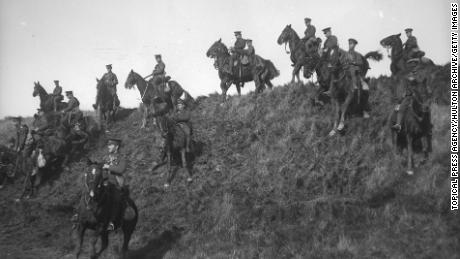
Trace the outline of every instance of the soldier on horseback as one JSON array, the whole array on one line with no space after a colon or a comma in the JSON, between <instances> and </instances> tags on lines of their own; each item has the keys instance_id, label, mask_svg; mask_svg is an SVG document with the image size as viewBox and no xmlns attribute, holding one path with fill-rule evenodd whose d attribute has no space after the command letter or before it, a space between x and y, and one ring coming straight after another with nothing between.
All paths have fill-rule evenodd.
<instances>
[{"instance_id":1,"label":"soldier on horseback","mask_svg":"<svg viewBox=\"0 0 460 259\"><path fill-rule=\"evenodd\" d=\"M236 40L234 44L233 48L231 48L232 55L230 57L230 67L236 66L239 64L239 60L242 56L244 54L244 50L246 46L246 40L242 38L242 32L240 31L235 31L234 35L235 33Z\"/></svg>"},{"instance_id":2,"label":"soldier on horseback","mask_svg":"<svg viewBox=\"0 0 460 259\"><path fill-rule=\"evenodd\" d=\"M61 112L64 114L62 118L63 123L65 121L69 122L69 124L72 124L72 122L77 122L81 120L82 118L82 113L79 108L80 103L76 97L75 98L72 91L66 91L66 96L68 99L67 107Z\"/></svg>"},{"instance_id":3,"label":"soldier on horseback","mask_svg":"<svg viewBox=\"0 0 460 259\"><path fill-rule=\"evenodd\" d=\"M59 84L59 80L54 80L55 86L55 87L53 90L52 96L53 99L54 111L57 111L59 102L63 100L64 98L62 94L62 88Z\"/></svg>"},{"instance_id":4,"label":"soldier on horseback","mask_svg":"<svg viewBox=\"0 0 460 259\"><path fill-rule=\"evenodd\" d=\"M363 90L368 92L368 85L364 82L362 73L363 69L368 69L362 66L367 66L367 62L365 62L364 56L360 53L354 50L358 43L356 39L351 38L348 40L349 44L349 49L347 53L347 68L350 75L353 86L353 89L358 89L359 91ZM368 111L370 108L366 97L366 101L363 113L364 118L370 118Z\"/></svg>"},{"instance_id":5,"label":"soldier on horseback","mask_svg":"<svg viewBox=\"0 0 460 259\"><path fill-rule=\"evenodd\" d=\"M117 75L112 72L112 66L113 65L109 64L107 65L106 66L107 72L102 76L101 81L106 85L110 92L113 98L114 102L114 106L117 107L119 106L120 102L117 95L117 89L116 87L118 83ZM94 109L97 109L100 100L99 91L97 91L96 102L93 106Z\"/></svg>"},{"instance_id":6,"label":"soldier on horseback","mask_svg":"<svg viewBox=\"0 0 460 259\"><path fill-rule=\"evenodd\" d=\"M331 27L326 27L328 28L323 29L324 34L326 38L324 42L323 49L323 53L322 58L328 61L329 61L338 54L338 50L339 48L338 44L338 40L336 36L332 35L331 31ZM331 66L330 62L328 66Z\"/></svg>"},{"instance_id":7,"label":"soldier on horseback","mask_svg":"<svg viewBox=\"0 0 460 259\"><path fill-rule=\"evenodd\" d=\"M307 53L311 53L312 50L315 49L316 45L317 45L316 40L317 42L316 35L316 28L311 23L311 18L308 18L308 17L304 19L306 27L306 29L304 33L304 37L302 40L302 41L305 45L307 52Z\"/></svg>"},{"instance_id":8,"label":"soldier on horseback","mask_svg":"<svg viewBox=\"0 0 460 259\"><path fill-rule=\"evenodd\" d=\"M23 150L24 150L29 130L28 126L26 124L22 124L22 117L18 116L20 117L14 117L13 119L16 131L16 136L14 146L14 150L17 154L17 158L13 175L14 176L17 170L17 168L21 168L22 171L24 168L20 166L24 161L25 155L24 157Z\"/></svg>"},{"instance_id":9,"label":"soldier on horseback","mask_svg":"<svg viewBox=\"0 0 460 259\"><path fill-rule=\"evenodd\" d=\"M84 145L88 142L89 136L83 129L82 131L82 126L78 121L71 130L69 136L65 139L70 142L71 146L71 149L70 154L73 155L77 152L81 152L83 149Z\"/></svg>"},{"instance_id":10,"label":"soldier on horseback","mask_svg":"<svg viewBox=\"0 0 460 259\"><path fill-rule=\"evenodd\" d=\"M190 111L186 110L184 102L180 99L179 98L177 106L177 110L175 113L171 114L170 119L180 126L180 127L186 134L189 133L190 137L186 139L186 152L190 152L191 148L191 142L193 131L191 120L191 116Z\"/></svg>"},{"instance_id":11,"label":"soldier on horseback","mask_svg":"<svg viewBox=\"0 0 460 259\"><path fill-rule=\"evenodd\" d=\"M410 28L405 29L407 40L403 45L404 47L404 51L406 58L407 56L407 60L409 60L413 58L417 58L416 54L420 51L418 46L416 37L412 35L413 30L414 29Z\"/></svg>"},{"instance_id":12,"label":"soldier on horseback","mask_svg":"<svg viewBox=\"0 0 460 259\"><path fill-rule=\"evenodd\" d=\"M104 174L104 185L109 189L109 193L111 201L111 210L109 222L107 230L111 231L115 229L115 223L122 221L118 218L124 210L126 206L126 199L129 194L128 188L125 184L124 174L126 170L127 164L126 158L119 152L121 141L120 139L112 138L108 140L107 148L108 146L108 155L103 158L104 162L103 169L105 169L106 174ZM120 203L123 206L119 206Z\"/></svg>"}]
</instances>

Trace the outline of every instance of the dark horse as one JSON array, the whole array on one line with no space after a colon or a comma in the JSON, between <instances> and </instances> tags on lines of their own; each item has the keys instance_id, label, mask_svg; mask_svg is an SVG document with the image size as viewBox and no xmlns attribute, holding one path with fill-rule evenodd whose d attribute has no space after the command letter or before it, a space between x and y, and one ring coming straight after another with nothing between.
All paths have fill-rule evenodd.
<instances>
[{"instance_id":1,"label":"dark horse","mask_svg":"<svg viewBox=\"0 0 460 259\"><path fill-rule=\"evenodd\" d=\"M320 46L321 41L320 37L311 41L312 47L315 51L308 53L306 46L305 41L301 40L297 33L292 29L291 25L286 25L286 26L281 33L278 38L277 43L280 45L284 43L286 50L286 46L288 43L290 51L286 51L290 56L293 66L292 78L291 82L294 83L296 78L300 83L300 78L299 73L301 68L304 67L304 77L308 79L317 68L317 64L320 58L317 50ZM318 78L321 74L317 72ZM319 77L317 81L322 82Z\"/></svg>"},{"instance_id":2,"label":"dark horse","mask_svg":"<svg viewBox=\"0 0 460 259\"><path fill-rule=\"evenodd\" d=\"M69 146L65 139L68 131L64 126L59 126L55 131L55 135L46 136L42 136L38 139L34 139L33 150L31 156L32 166L32 170L27 172L24 182L23 191L21 198L31 196L33 196L44 178L51 177L50 173L55 173L61 170L63 166L67 166L69 155ZM34 138L39 136L33 135Z\"/></svg>"},{"instance_id":3,"label":"dark horse","mask_svg":"<svg viewBox=\"0 0 460 259\"><path fill-rule=\"evenodd\" d=\"M224 102L226 99L226 93L231 84L235 84L238 94L241 95L241 88L245 82L255 81L256 93L261 93L264 89L266 84L271 89L273 86L270 80L280 75L279 72L271 61L263 59L256 55L256 58L262 60L263 66L259 68L252 65L240 66L241 69L230 64L230 54L225 44L219 38L209 49L206 53L207 57L216 59L214 65L218 72L219 77L221 80L220 86L222 90L223 100ZM229 73L230 69L225 69L229 67L231 68L232 73Z\"/></svg>"},{"instance_id":4,"label":"dark horse","mask_svg":"<svg viewBox=\"0 0 460 259\"><path fill-rule=\"evenodd\" d=\"M112 200L111 193L123 191L116 189L116 187L104 184L102 164L98 164L90 161L90 170L84 174L84 187L80 204L78 218L76 228L78 236L78 242L76 250L76 257L79 258L81 252L84 239L85 230L90 229L94 231L91 241L91 253L90 258L94 259L99 257L108 246L109 238L109 233L107 229L109 222ZM128 245L138 220L138 210L133 200L129 197L125 197L127 207L120 202L116 205L126 208L119 210L118 221L114 223L116 229L121 228L123 233L123 243L120 258L124 258L128 249ZM96 244L100 236L101 242L101 246L98 252L96 252Z\"/></svg>"},{"instance_id":5,"label":"dark horse","mask_svg":"<svg viewBox=\"0 0 460 259\"><path fill-rule=\"evenodd\" d=\"M329 134L331 136L335 135L337 131L342 131L345 126L345 119L349 107L356 98L359 103L364 102L368 102L362 98L368 98L368 96L362 96L361 93L363 81L361 81L361 87L355 90L352 83L350 71L346 68L349 67L347 53L344 49L338 49L338 53L331 61L331 96L335 107L334 124L333 128ZM375 51L371 51L364 56L364 63L360 68L359 72L362 78L366 76L369 66L367 59L370 58L376 61L381 60L382 56L381 54ZM357 98L354 97L356 92Z\"/></svg>"},{"instance_id":6,"label":"dark horse","mask_svg":"<svg viewBox=\"0 0 460 259\"><path fill-rule=\"evenodd\" d=\"M186 103L194 102L194 101L190 94L182 88L180 84L174 80L170 80L169 75L164 79L167 83L167 89L165 89L165 85L161 84L157 84L151 81L147 81L139 74L132 70L131 70L126 80L125 85L125 89L132 89L136 85L138 89L141 96L142 106L142 110L143 116L141 128L145 127L147 123L147 117L149 113L149 110L152 110L153 101L157 98L159 98L168 104L171 109L175 109L179 98L180 99L182 97Z\"/></svg>"},{"instance_id":7,"label":"dark horse","mask_svg":"<svg viewBox=\"0 0 460 259\"><path fill-rule=\"evenodd\" d=\"M97 99L98 105L97 110L97 114L100 124L103 120L104 121L109 124L113 122L114 120L117 109L115 108L118 106L115 102L115 99L108 88L108 86L101 80L97 78L96 77L97 85L97 91L98 91L97 95L99 99L98 101Z\"/></svg>"},{"instance_id":8,"label":"dark horse","mask_svg":"<svg viewBox=\"0 0 460 259\"><path fill-rule=\"evenodd\" d=\"M397 153L401 153L404 148L407 148L407 173L412 176L414 167L413 156L414 150L420 150L420 146L424 155L424 161L427 159L431 151L432 127L431 121L430 100L427 88L426 81L423 86L412 89L411 94L406 94L401 103L400 107L405 107L405 109L393 110L390 115L389 122L390 129L396 123L398 114L401 111L401 128L399 131L392 128L392 141Z\"/></svg>"},{"instance_id":9,"label":"dark horse","mask_svg":"<svg viewBox=\"0 0 460 259\"><path fill-rule=\"evenodd\" d=\"M34 82L34 86L33 97L39 96L40 100L40 108L45 112L55 111L54 110L53 95L47 93L43 86L41 86L39 82ZM58 102L57 110L62 110L66 107L66 103L62 102Z\"/></svg>"},{"instance_id":10,"label":"dark horse","mask_svg":"<svg viewBox=\"0 0 460 259\"><path fill-rule=\"evenodd\" d=\"M398 33L400 34L391 35L381 40L380 43L382 46L388 50L391 48L391 53L389 56L391 59L390 71L391 70L393 76L398 75L403 75L408 73L407 61L408 61L407 55L405 54L402 41L400 37L402 33ZM434 63L429 59L425 57L423 52L419 51L417 56L423 64L430 66L434 66Z\"/></svg>"},{"instance_id":11,"label":"dark horse","mask_svg":"<svg viewBox=\"0 0 460 259\"><path fill-rule=\"evenodd\" d=\"M171 119L166 114L168 111L167 104L159 99L156 99L153 106L155 111L149 116L155 117L158 126L163 138L164 138L168 169L168 178L165 187L169 186L174 176L174 173L172 169L173 155L177 152L179 152L181 157L182 167L187 171L188 175L187 181L192 182L192 174L190 164L187 160L187 143L192 143L192 129L190 124L186 123L177 123Z\"/></svg>"}]
</instances>

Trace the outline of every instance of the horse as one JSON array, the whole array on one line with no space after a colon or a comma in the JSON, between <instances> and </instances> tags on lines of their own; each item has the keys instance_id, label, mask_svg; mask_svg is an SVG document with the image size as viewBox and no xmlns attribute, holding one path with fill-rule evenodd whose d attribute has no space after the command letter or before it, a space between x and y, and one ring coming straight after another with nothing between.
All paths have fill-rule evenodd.
<instances>
[{"instance_id":1,"label":"horse","mask_svg":"<svg viewBox=\"0 0 460 259\"><path fill-rule=\"evenodd\" d=\"M401 33L392 35L386 37L380 41L381 45L388 50L391 48L391 54L388 55L391 59L390 69L392 73L392 76L397 76L406 74L411 71L409 71L407 64L408 59L406 53L404 52L402 40L400 39ZM424 52L419 51L418 58L424 64L430 66L435 66L432 60L428 58L424 57Z\"/></svg>"},{"instance_id":2,"label":"horse","mask_svg":"<svg viewBox=\"0 0 460 259\"><path fill-rule=\"evenodd\" d=\"M118 195L126 195L124 199L127 207L119 201L116 205L125 209L120 209L117 222L114 222L116 230L121 228L123 233L123 243L120 258L125 258L129 242L137 224L138 218L138 210L133 200L126 194L120 194L124 190L119 190L114 187L104 183L102 164L88 161L89 168L89 172L85 172L84 177L84 187L81 200L79 207L79 211L75 227L78 239L76 250L76 258L79 258L82 251L82 247L86 230L90 229L94 231L91 242L91 253L90 258L95 259L99 257L108 246L109 238L109 233L107 229L109 222L113 197L110 196L115 192L119 192ZM101 239L101 246L98 252L96 252L96 244L99 238Z\"/></svg>"},{"instance_id":3,"label":"horse","mask_svg":"<svg viewBox=\"0 0 460 259\"><path fill-rule=\"evenodd\" d=\"M175 109L178 100L184 95L185 102L194 102L194 101L190 94L181 87L180 84L173 80L170 80L169 75L165 78L169 91L163 88L161 83L156 83L151 81L147 81L140 75L132 70L131 70L126 80L125 85L125 89L132 89L136 85L139 91L143 105L141 106L143 115L142 123L141 128L145 128L147 123L147 119L149 112L152 108L153 100L157 98L161 99L167 103L171 109Z\"/></svg>"},{"instance_id":4,"label":"horse","mask_svg":"<svg viewBox=\"0 0 460 259\"><path fill-rule=\"evenodd\" d=\"M309 79L316 68L316 64L319 60L319 55L317 51L309 55L305 43L292 28L289 23L283 30L279 36L277 42L280 45L285 44L285 49L287 54L290 54L290 58L293 64L292 78L291 83L294 83L296 77L298 82L301 82L299 74L301 68L304 67L304 77ZM318 38L312 41L315 48L318 48L322 39ZM286 45L289 44L290 51L286 51Z\"/></svg>"},{"instance_id":5,"label":"horse","mask_svg":"<svg viewBox=\"0 0 460 259\"><path fill-rule=\"evenodd\" d=\"M357 93L357 101L360 102L367 103L368 96L363 96L361 96L361 88L354 89L351 79L351 75L347 68L348 64L347 52L344 50L339 48L336 55L331 59L331 82L332 90L330 88L332 100L334 104L335 110L334 109L335 116L333 129L330 131L329 136L334 136L337 131L342 131L345 126L345 120L349 107L355 98L355 90ZM377 61L381 60L382 56L378 51L372 51L363 56L364 62L359 71L361 77L364 78L369 70L369 64L367 60L369 58ZM364 97L366 100L362 100Z\"/></svg>"},{"instance_id":6,"label":"horse","mask_svg":"<svg viewBox=\"0 0 460 259\"><path fill-rule=\"evenodd\" d=\"M40 85L40 82L36 81L38 82L34 82L34 90L32 94L33 97L39 96L40 100L40 108L45 112L55 111L54 110L54 104L53 100L54 96L52 94L48 94L44 87ZM65 109L67 105L66 103L62 101L58 103L57 108L58 111Z\"/></svg>"},{"instance_id":7,"label":"horse","mask_svg":"<svg viewBox=\"0 0 460 259\"><path fill-rule=\"evenodd\" d=\"M161 132L165 142L165 148L167 160L168 169L168 173L167 182L165 183L165 187L169 187L174 176L174 172L172 170L173 155L177 152L179 152L181 156L182 167L187 171L188 175L187 181L190 182L192 181L192 174L191 170L190 165L187 160L187 143L191 143L192 134L192 130L191 125L184 123L177 123L168 117L166 114L168 111L167 104L158 99L157 99L153 105L154 109L154 113L149 116L155 117L157 126Z\"/></svg>"},{"instance_id":8,"label":"horse","mask_svg":"<svg viewBox=\"0 0 460 259\"><path fill-rule=\"evenodd\" d=\"M61 126L55 129L55 134L50 136L43 136L36 140L33 146L33 150L31 155L32 163L32 171L27 172L24 182L23 191L21 198L25 196L28 188L30 192L29 196L33 196L35 194L36 190L41 183L43 178L51 176L47 173L55 172L61 168L62 165L66 167L69 159L69 146L65 139L69 130Z\"/></svg>"},{"instance_id":9,"label":"horse","mask_svg":"<svg viewBox=\"0 0 460 259\"><path fill-rule=\"evenodd\" d=\"M100 123L104 121L108 124L114 122L115 116L117 110L117 106L116 101L114 97L108 88L107 84L102 80L96 78L97 86L97 95L98 101L97 99L98 106L96 107L97 113L98 118Z\"/></svg>"},{"instance_id":10,"label":"horse","mask_svg":"<svg viewBox=\"0 0 460 259\"><path fill-rule=\"evenodd\" d=\"M253 65L240 65L235 67L231 63L231 56L225 44L220 39L214 43L213 43L206 53L206 57L215 59L214 66L218 71L218 74L221 81L220 85L223 101L225 101L228 88L233 84L235 84L238 94L241 95L241 87L243 87L246 82L254 81L256 88L256 93L262 93L266 84L270 89L273 87L271 80L279 75L279 72L271 61L263 59L259 56L254 57L262 61L260 62L264 65L260 68Z\"/></svg>"},{"instance_id":11,"label":"horse","mask_svg":"<svg viewBox=\"0 0 460 259\"><path fill-rule=\"evenodd\" d=\"M394 110L390 113L389 122L389 126L391 130L392 142L396 153L401 153L403 149L407 148L407 173L412 176L414 163L413 156L414 151L420 151L420 146L424 156L423 162L427 160L432 149L431 145L432 133L431 112L429 108L431 104L431 99L429 96L429 91L427 88L426 82L423 82L423 86L416 89L412 89L411 94L406 94L401 103L400 107L407 107L404 109ZM393 125L397 122L398 113L401 113L401 126L400 130L393 129Z\"/></svg>"}]
</instances>

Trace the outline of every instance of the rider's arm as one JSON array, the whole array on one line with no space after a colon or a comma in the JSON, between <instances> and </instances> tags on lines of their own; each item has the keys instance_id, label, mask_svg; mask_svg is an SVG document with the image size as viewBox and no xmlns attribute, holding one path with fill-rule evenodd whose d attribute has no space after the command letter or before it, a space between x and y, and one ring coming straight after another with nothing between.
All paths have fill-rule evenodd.
<instances>
[{"instance_id":1,"label":"rider's arm","mask_svg":"<svg viewBox=\"0 0 460 259\"><path fill-rule=\"evenodd\" d=\"M118 175L123 175L125 170L126 170L127 164L126 160L123 158L121 158L118 163L117 165L113 165L109 166L108 170L113 174Z\"/></svg>"}]
</instances>

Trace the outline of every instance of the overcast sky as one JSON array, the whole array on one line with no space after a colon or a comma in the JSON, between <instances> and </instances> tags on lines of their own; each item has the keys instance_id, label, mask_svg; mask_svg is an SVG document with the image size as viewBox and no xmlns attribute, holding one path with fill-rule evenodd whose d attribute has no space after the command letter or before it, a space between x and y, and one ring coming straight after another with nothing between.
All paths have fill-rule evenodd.
<instances>
[{"instance_id":1,"label":"overcast sky","mask_svg":"<svg viewBox=\"0 0 460 259\"><path fill-rule=\"evenodd\" d=\"M213 60L206 57L205 53L212 43L220 38L228 46L234 43L233 31L243 30L243 37L252 38L257 53L263 57L272 60L282 75L273 81L276 85L290 81L291 69L289 57L276 41L285 25L290 24L303 37L304 17L310 17L317 30L317 36L323 37L321 29L330 26L334 35L338 37L340 46L347 49L347 39L352 37L360 41L357 50L364 53L373 50L383 50L379 43L382 38L391 34L402 33L405 42L404 28L412 27L422 50L437 63L443 64L449 61L449 41L450 1L440 0L347 0L250 0L219 1L215 0L170 0L166 1L82 0L77 1L51 0L0 0L0 118L9 115L31 115L39 105L39 99L32 97L33 82L38 81L52 92L54 79L59 79L65 90L73 90L83 109L90 109L95 97L96 77L101 77L105 70L105 65L111 63L119 81L118 91L123 107L137 107L140 95L138 91L124 89L124 83L129 70L133 69L143 75L150 74L155 64L154 54L161 53L166 64L166 72L194 96L216 92L220 92L218 75L213 66ZM389 74L389 61L386 56L379 64L371 62L370 76ZM245 86L245 92L255 89L251 82ZM233 86L230 94L236 93Z\"/></svg>"}]
</instances>

